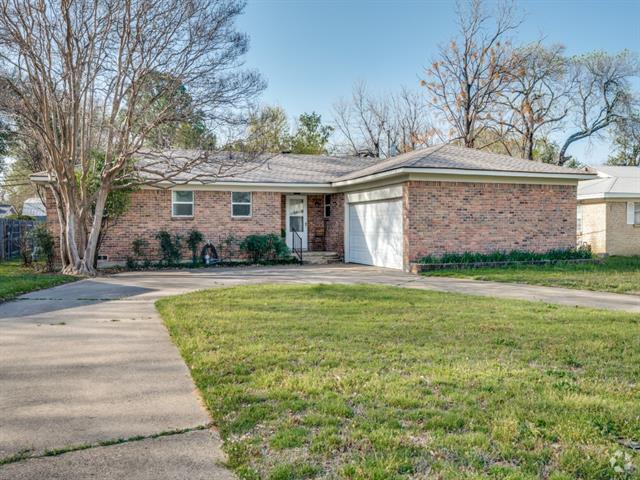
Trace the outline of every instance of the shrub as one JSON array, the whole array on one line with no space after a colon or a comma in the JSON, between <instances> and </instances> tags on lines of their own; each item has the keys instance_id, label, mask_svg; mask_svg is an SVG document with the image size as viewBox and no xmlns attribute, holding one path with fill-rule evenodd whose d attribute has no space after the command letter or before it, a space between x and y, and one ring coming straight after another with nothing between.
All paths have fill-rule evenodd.
<instances>
[{"instance_id":1,"label":"shrub","mask_svg":"<svg viewBox=\"0 0 640 480\"><path fill-rule=\"evenodd\" d=\"M29 233L29 236L34 246L34 256L39 259L43 259L45 261L46 271L53 271L54 267L55 245L53 238L47 229L45 223L40 223L33 228Z\"/></svg>"},{"instance_id":2,"label":"shrub","mask_svg":"<svg viewBox=\"0 0 640 480\"><path fill-rule=\"evenodd\" d=\"M137 268L138 264L136 260L132 257L131 256L127 256L126 259L126 268L129 270L134 270Z\"/></svg>"},{"instance_id":3,"label":"shrub","mask_svg":"<svg viewBox=\"0 0 640 480\"><path fill-rule=\"evenodd\" d=\"M284 240L276 234L268 234L266 235L250 235L245 238L240 245L240 250L249 255L250 259L255 263L287 258L289 255L289 250Z\"/></svg>"},{"instance_id":4,"label":"shrub","mask_svg":"<svg viewBox=\"0 0 640 480\"><path fill-rule=\"evenodd\" d=\"M126 267L130 270L134 270L138 268L140 260L142 260L146 263L148 261L146 253L149 245L146 239L141 238L137 238L132 241L131 248L133 256L126 256Z\"/></svg>"},{"instance_id":5,"label":"shrub","mask_svg":"<svg viewBox=\"0 0 640 480\"><path fill-rule=\"evenodd\" d=\"M158 232L155 237L155 238L159 240L159 244L162 256L162 260L167 265L174 265L180 262L181 256L181 237L176 234L173 238L169 232L163 230Z\"/></svg>"},{"instance_id":6,"label":"shrub","mask_svg":"<svg viewBox=\"0 0 640 480\"><path fill-rule=\"evenodd\" d=\"M198 249L199 244L203 242L205 236L201 232L194 229L195 230L191 230L187 239L187 244L192 254L192 263L195 264L197 263Z\"/></svg>"},{"instance_id":7,"label":"shrub","mask_svg":"<svg viewBox=\"0 0 640 480\"><path fill-rule=\"evenodd\" d=\"M132 240L132 251L136 259L146 258L146 251L149 245L147 240L140 238Z\"/></svg>"},{"instance_id":8,"label":"shrub","mask_svg":"<svg viewBox=\"0 0 640 480\"><path fill-rule=\"evenodd\" d=\"M496 251L486 254L474 252L452 253L446 253L440 256L429 255L421 258L418 263L427 264L466 264L479 263L502 262L544 261L546 260L553 261L562 260L585 259L594 258L589 246L581 246L583 247L564 249L554 249L541 253L522 250L500 251Z\"/></svg>"},{"instance_id":9,"label":"shrub","mask_svg":"<svg viewBox=\"0 0 640 480\"><path fill-rule=\"evenodd\" d=\"M229 257L231 253L231 248L234 243L238 240L234 235L230 234L221 239L218 247L218 253L220 260Z\"/></svg>"}]
</instances>

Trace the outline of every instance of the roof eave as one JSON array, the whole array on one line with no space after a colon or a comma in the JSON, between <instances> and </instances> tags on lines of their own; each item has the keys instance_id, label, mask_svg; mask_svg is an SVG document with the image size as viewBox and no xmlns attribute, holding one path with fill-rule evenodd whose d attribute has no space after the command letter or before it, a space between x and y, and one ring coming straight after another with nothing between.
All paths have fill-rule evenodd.
<instances>
[{"instance_id":1,"label":"roof eave","mask_svg":"<svg viewBox=\"0 0 640 480\"><path fill-rule=\"evenodd\" d=\"M626 200L635 200L640 199L640 192L597 192L599 193L587 194L578 194L577 199L578 201L585 200L605 200L609 199Z\"/></svg>"},{"instance_id":2,"label":"roof eave","mask_svg":"<svg viewBox=\"0 0 640 480\"><path fill-rule=\"evenodd\" d=\"M336 187L342 187L360 183L364 183L383 178L409 174L444 175L453 175L479 177L496 177L534 179L547 179L570 180L571 183L586 180L591 180L598 177L594 174L580 173L522 172L490 170L454 169L428 168L420 167L403 167L360 177L331 183Z\"/></svg>"}]
</instances>

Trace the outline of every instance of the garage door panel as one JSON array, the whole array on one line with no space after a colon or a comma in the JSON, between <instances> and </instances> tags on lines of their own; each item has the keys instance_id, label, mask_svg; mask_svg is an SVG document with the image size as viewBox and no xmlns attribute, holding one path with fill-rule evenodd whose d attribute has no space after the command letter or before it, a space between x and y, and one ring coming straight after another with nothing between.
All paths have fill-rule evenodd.
<instances>
[{"instance_id":1,"label":"garage door panel","mask_svg":"<svg viewBox=\"0 0 640 480\"><path fill-rule=\"evenodd\" d=\"M401 200L391 200L349 204L349 262L360 263L393 268L402 268L403 259L402 250L403 246L402 223L402 205Z\"/></svg>"}]
</instances>

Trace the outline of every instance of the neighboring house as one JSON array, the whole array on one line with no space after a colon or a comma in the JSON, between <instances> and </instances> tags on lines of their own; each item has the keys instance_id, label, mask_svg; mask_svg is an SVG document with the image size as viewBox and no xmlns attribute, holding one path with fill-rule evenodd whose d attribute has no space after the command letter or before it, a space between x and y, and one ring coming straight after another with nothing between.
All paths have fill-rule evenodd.
<instances>
[{"instance_id":1,"label":"neighboring house","mask_svg":"<svg viewBox=\"0 0 640 480\"><path fill-rule=\"evenodd\" d=\"M578 207L577 211L578 225L578 243L590 244L593 252L614 255L640 255L640 167L599 166L592 168L597 172L598 178L580 182L578 188Z\"/></svg>"},{"instance_id":2,"label":"neighboring house","mask_svg":"<svg viewBox=\"0 0 640 480\"><path fill-rule=\"evenodd\" d=\"M11 215L15 215L18 213L17 212L13 206L8 204L0 204L0 218L3 218Z\"/></svg>"},{"instance_id":3,"label":"neighboring house","mask_svg":"<svg viewBox=\"0 0 640 480\"><path fill-rule=\"evenodd\" d=\"M33 217L38 220L42 220L46 219L46 208L44 204L40 198L36 196L37 197L31 197L24 201L22 209L22 214Z\"/></svg>"},{"instance_id":4,"label":"neighboring house","mask_svg":"<svg viewBox=\"0 0 640 480\"><path fill-rule=\"evenodd\" d=\"M189 177L179 175L172 180L186 183L177 187L165 182L163 188L143 188L133 193L129 210L108 232L100 250L101 258L110 261L122 261L131 254L131 242L136 238L145 238L155 247L154 235L161 229L184 234L195 227L216 244L229 234L241 239L250 234L283 233L291 247L297 230L307 251L335 251L347 262L408 269L411 262L425 255L467 251L484 252L507 249L542 251L576 246L576 190L578 181L595 177L587 172L459 147L446 145L432 147L383 160L346 157L280 154L233 177L215 178L212 173L220 170L215 161L191 171ZM57 237L58 224L54 205L47 200L49 224ZM172 162L179 163L193 157L196 152L170 151ZM31 177L36 182L47 182L46 176L41 174Z\"/></svg>"}]
</instances>

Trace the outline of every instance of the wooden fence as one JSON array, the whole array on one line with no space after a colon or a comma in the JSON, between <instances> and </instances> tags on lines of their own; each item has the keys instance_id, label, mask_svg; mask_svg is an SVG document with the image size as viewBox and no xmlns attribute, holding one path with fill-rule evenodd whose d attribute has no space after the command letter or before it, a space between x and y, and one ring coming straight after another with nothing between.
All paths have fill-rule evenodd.
<instances>
[{"instance_id":1,"label":"wooden fence","mask_svg":"<svg viewBox=\"0 0 640 480\"><path fill-rule=\"evenodd\" d=\"M0 218L0 261L6 260L18 257L20 255L21 239L26 236L29 231L40 222L31 220L22 220L6 219Z\"/></svg>"}]
</instances>

